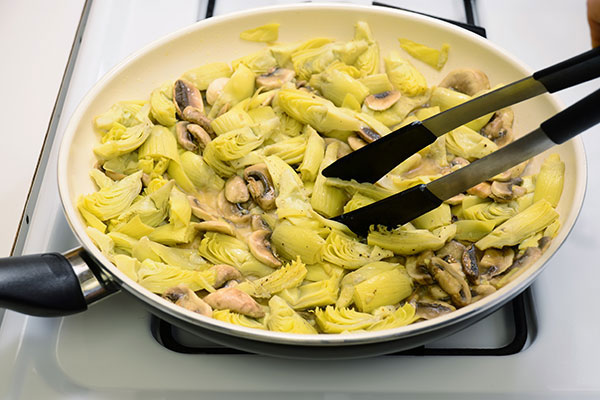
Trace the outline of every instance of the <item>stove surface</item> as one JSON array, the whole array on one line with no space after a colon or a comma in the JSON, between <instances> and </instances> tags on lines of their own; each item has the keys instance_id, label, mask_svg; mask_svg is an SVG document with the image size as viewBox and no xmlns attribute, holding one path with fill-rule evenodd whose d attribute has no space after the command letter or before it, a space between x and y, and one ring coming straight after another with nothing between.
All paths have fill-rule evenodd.
<instances>
[{"instance_id":1,"label":"stove surface","mask_svg":"<svg viewBox=\"0 0 600 400\"><path fill-rule=\"evenodd\" d=\"M296 399L315 398L332 400L377 398L446 399L596 399L600 398L597 362L600 358L600 324L591 295L597 292L600 273L593 261L600 239L596 233L600 211L592 206L600 201L600 178L590 174L586 203L571 235L532 287L532 300L529 304L529 339L523 352L509 356L389 356L349 361L298 361L243 354L177 354L157 344L150 332L150 317L137 302L124 293L119 293L92 306L88 312L65 318L43 319L6 311L0 325L0 399L159 399L166 398L259 399ZM257 6L290 3L286 1L202 1L182 0L170 2L133 0L124 5L116 1L89 1L90 10L53 143L58 143L70 115L87 90L111 67L144 44L204 17L212 4L214 15ZM550 27L530 19L517 41L497 21L503 18L522 18L518 13L523 7L519 0L499 2L478 0L479 17L490 39L499 43L537 69L585 50L589 42L573 44L562 26ZM36 204L32 208L30 229L22 244L23 252L65 251L77 245L63 214L56 190L56 145L49 145L47 167L39 172L41 182ZM506 308L462 332L431 345L435 347L482 347L501 346L510 341L512 332L503 328L511 310ZM466 22L463 1L430 1L406 0L385 2L395 5ZM576 26L583 24L585 12L584 1L568 9L559 0L545 1L530 1L546 9L548 18L560 18ZM600 153L600 128L594 128L583 136L589 155ZM594 89L594 85L588 84L567 92L562 98L575 101ZM600 160L593 156L588 159L590 171L600 171ZM528 42L528 30L537 32L537 47Z\"/></svg>"}]
</instances>

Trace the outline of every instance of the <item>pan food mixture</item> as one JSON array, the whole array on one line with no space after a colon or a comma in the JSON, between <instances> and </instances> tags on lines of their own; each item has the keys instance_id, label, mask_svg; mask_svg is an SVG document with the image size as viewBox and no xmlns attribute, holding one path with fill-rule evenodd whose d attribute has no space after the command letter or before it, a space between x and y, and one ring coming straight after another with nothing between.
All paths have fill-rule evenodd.
<instances>
[{"instance_id":1,"label":"pan food mixture","mask_svg":"<svg viewBox=\"0 0 600 400\"><path fill-rule=\"evenodd\" d=\"M369 204L418 184L427 183L485 156L512 141L513 112L506 108L453 130L401 164L374 185L326 178L319 172L330 163L412 121L422 120L491 89L486 74L471 68L451 71L433 87L410 61L418 60L424 68L443 68L450 48L444 44L440 51L405 39L380 63L380 51L367 23L357 22L353 39L345 42L316 38L296 43L276 43L279 24L270 24L242 33L241 39L268 42L262 49L229 63L215 62L195 68L153 90L148 100L119 102L93 121L101 143L93 150L99 161L90 174L99 190L78 199L78 208L88 227L86 231L103 253L125 274L150 291L192 311L220 320L252 328L303 334L371 331L398 327L445 314L481 299L511 281L538 259L560 228L556 207L563 188L564 165L556 153L546 158L536 176L528 173L525 162L444 202L440 207L396 229L373 226L366 237L359 237L330 218Z\"/></svg>"}]
</instances>

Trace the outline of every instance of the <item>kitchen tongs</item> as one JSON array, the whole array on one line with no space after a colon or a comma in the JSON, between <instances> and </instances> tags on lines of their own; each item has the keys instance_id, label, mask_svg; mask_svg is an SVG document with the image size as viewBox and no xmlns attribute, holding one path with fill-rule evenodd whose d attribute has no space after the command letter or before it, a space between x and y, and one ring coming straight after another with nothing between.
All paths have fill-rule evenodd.
<instances>
[{"instance_id":1,"label":"kitchen tongs","mask_svg":"<svg viewBox=\"0 0 600 400\"><path fill-rule=\"evenodd\" d=\"M408 157L432 143L440 136L483 115L520 102L546 92L552 93L600 77L600 47L539 71L530 76L507 85L422 121L418 121L397 130L338 160L322 171L324 176L364 182L375 182ZM554 146L568 140L600 122L600 90L598 90L543 122L537 129L483 158L427 184L421 184L369 205L333 218L346 225L356 233L366 233L371 225L381 225L393 227L406 223L438 206L444 201Z\"/></svg>"}]
</instances>

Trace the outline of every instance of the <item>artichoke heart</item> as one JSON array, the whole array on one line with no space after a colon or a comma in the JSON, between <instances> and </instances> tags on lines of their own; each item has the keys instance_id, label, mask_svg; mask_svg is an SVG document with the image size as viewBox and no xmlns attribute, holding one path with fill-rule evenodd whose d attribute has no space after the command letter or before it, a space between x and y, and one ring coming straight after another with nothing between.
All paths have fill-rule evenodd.
<instances>
[{"instance_id":1,"label":"artichoke heart","mask_svg":"<svg viewBox=\"0 0 600 400\"><path fill-rule=\"evenodd\" d=\"M352 331L365 330L380 320L379 318L371 314L362 312L347 308L339 308L331 306L327 306L324 310L319 308L315 309L315 315L317 323L323 332L328 333L343 333Z\"/></svg>"},{"instance_id":2,"label":"artichoke heart","mask_svg":"<svg viewBox=\"0 0 600 400\"><path fill-rule=\"evenodd\" d=\"M333 230L329 235L322 249L322 255L323 259L346 269L356 269L368 263L381 260L381 259L393 256L393 252L389 250L385 250L377 246L368 245L360 242L356 239L346 235L339 231Z\"/></svg>"},{"instance_id":3,"label":"artichoke heart","mask_svg":"<svg viewBox=\"0 0 600 400\"><path fill-rule=\"evenodd\" d=\"M105 221L118 216L129 207L140 192L142 187L141 177L143 172L140 171L128 176L108 187L104 187L97 192L84 196L79 203L79 207L90 213L102 221Z\"/></svg>"},{"instance_id":4,"label":"artichoke heart","mask_svg":"<svg viewBox=\"0 0 600 400\"><path fill-rule=\"evenodd\" d=\"M304 334L315 334L318 332L311 324L292 309L284 300L277 296L273 296L269 301L270 312L266 318L267 325L270 331Z\"/></svg>"},{"instance_id":5,"label":"artichoke heart","mask_svg":"<svg viewBox=\"0 0 600 400\"><path fill-rule=\"evenodd\" d=\"M268 298L273 294L281 291L299 286L305 278L307 271L305 264L299 258L286 265L278 269L269 275L253 281L244 282L237 286L238 289L244 291L253 297Z\"/></svg>"}]
</instances>

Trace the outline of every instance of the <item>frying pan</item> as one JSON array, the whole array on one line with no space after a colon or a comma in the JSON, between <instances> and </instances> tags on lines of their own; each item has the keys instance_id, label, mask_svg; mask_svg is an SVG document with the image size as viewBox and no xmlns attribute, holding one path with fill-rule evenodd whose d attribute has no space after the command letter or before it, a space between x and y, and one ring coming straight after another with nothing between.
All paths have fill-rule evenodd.
<instances>
[{"instance_id":1,"label":"frying pan","mask_svg":"<svg viewBox=\"0 0 600 400\"><path fill-rule=\"evenodd\" d=\"M442 71L437 71L416 60L410 60L425 76L430 85L438 83L452 68L476 67L486 72L493 86L531 75L531 70L500 48L478 36L449 24L420 15L384 8L336 4L298 4L251 10L199 22L153 43L129 57L100 80L85 97L72 116L61 143L58 165L58 188L68 223L83 247L62 255L57 253L0 259L0 305L23 313L46 316L62 316L86 310L88 305L118 290L126 292L145 304L149 311L173 324L215 343L247 351L281 357L310 358L353 358L379 355L412 348L453 333L470 325L491 313L526 289L541 271L572 229L582 205L586 182L586 160L581 139L574 139L551 150L559 153L566 166L565 186L558 208L562 228L542 257L517 278L496 292L477 302L438 318L384 331L343 334L300 335L251 329L223 322L197 314L169 302L143 288L120 271L94 245L85 232L85 225L76 208L78 196L96 191L88 173L96 161L92 149L100 141L92 126L92 119L118 101L147 98L151 90L166 81L175 81L184 71L209 62L230 61L258 50L265 45L239 40L240 31L275 22L280 23L280 42L292 42L321 36L344 40L352 38L354 24L360 20L368 22L385 56L392 50L400 51L397 38L404 37L439 48L444 43L450 44L450 57ZM559 111L561 107L549 94L514 107L516 136L534 129L543 120ZM534 160L533 168L539 167L540 160Z\"/></svg>"}]
</instances>

